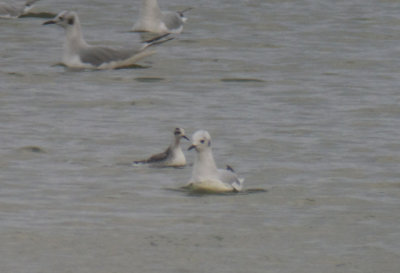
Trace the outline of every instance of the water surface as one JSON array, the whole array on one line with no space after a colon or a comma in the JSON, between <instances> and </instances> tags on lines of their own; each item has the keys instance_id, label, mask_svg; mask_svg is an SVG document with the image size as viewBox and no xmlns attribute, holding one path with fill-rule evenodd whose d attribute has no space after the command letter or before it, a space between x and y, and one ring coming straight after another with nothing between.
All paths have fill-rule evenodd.
<instances>
[{"instance_id":1,"label":"water surface","mask_svg":"<svg viewBox=\"0 0 400 273\"><path fill-rule=\"evenodd\" d=\"M140 68L106 71L73 71L57 65L61 58L63 31L55 26L40 26L45 19L31 17L0 21L0 242L0 271L25 273L68 272L316 272L398 272L400 253L400 206L399 81L400 7L398 1L314 1L194 1L160 1L161 7L178 10L190 6L189 19L182 34L175 39L157 48L158 53L140 62ZM190 195L169 189L183 186L191 177L191 166L181 169L131 167L131 162L164 150L170 141L174 127L183 127L189 135L198 129L208 129L213 139L213 150L218 166L229 164L245 179L245 187L267 189L264 193L231 195ZM74 1L60 3L40 1L33 11L55 13L69 8L79 12L85 39L90 43L126 47L140 41L140 36L128 32L133 24L139 1ZM194 159L194 152L185 152L190 165Z\"/></svg>"}]
</instances>

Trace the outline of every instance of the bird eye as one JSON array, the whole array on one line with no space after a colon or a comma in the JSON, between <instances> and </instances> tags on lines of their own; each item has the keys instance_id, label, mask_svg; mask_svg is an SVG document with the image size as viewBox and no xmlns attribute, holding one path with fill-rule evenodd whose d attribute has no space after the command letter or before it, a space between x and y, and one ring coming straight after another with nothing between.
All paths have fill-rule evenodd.
<instances>
[{"instance_id":1,"label":"bird eye","mask_svg":"<svg viewBox=\"0 0 400 273\"><path fill-rule=\"evenodd\" d=\"M74 23L74 18L70 18L69 20L68 18L68 23L69 25L73 25Z\"/></svg>"},{"instance_id":2,"label":"bird eye","mask_svg":"<svg viewBox=\"0 0 400 273\"><path fill-rule=\"evenodd\" d=\"M203 143L205 142L203 138L201 141L200 139L200 143L205 144Z\"/></svg>"}]
</instances>

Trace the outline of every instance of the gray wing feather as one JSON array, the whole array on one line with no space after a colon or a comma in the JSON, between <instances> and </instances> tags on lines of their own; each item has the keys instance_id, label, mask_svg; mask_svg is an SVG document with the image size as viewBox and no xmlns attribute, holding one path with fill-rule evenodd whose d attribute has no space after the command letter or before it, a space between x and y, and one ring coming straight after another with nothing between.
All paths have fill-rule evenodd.
<instances>
[{"instance_id":1,"label":"gray wing feather","mask_svg":"<svg viewBox=\"0 0 400 273\"><path fill-rule=\"evenodd\" d=\"M164 152L157 154L154 155L147 159L139 161L134 161L134 163L156 163L165 160L170 156L171 152L171 150L169 146Z\"/></svg>"},{"instance_id":2,"label":"gray wing feather","mask_svg":"<svg viewBox=\"0 0 400 273\"><path fill-rule=\"evenodd\" d=\"M237 174L227 170L223 169L219 169L218 172L220 180L225 183L231 184L236 181L238 181L238 179Z\"/></svg>"},{"instance_id":3,"label":"gray wing feather","mask_svg":"<svg viewBox=\"0 0 400 273\"><path fill-rule=\"evenodd\" d=\"M219 179L223 182L231 185L236 191L240 191L242 188L242 184L243 186L244 179L237 177L239 176L235 173L234 173L232 168L228 169L218 169L218 171Z\"/></svg>"},{"instance_id":4,"label":"gray wing feather","mask_svg":"<svg viewBox=\"0 0 400 273\"><path fill-rule=\"evenodd\" d=\"M91 47L80 50L80 57L82 62L91 64L95 66L100 66L101 64L120 61L130 58L141 51L139 49L135 50L131 49L119 50L114 49L105 47Z\"/></svg>"}]
</instances>

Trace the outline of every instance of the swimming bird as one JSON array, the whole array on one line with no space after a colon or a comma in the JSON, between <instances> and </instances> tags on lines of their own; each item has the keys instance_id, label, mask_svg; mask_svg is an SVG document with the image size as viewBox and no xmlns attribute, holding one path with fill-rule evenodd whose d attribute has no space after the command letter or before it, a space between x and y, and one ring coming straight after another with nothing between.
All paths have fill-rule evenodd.
<instances>
[{"instance_id":1,"label":"swimming bird","mask_svg":"<svg viewBox=\"0 0 400 273\"><path fill-rule=\"evenodd\" d=\"M185 132L183 128L175 128L174 132L174 136L173 140L171 144L164 152L154 155L149 158L144 160L134 161L135 164L144 164L148 163L156 167L182 167L186 165L186 159L184 155L180 146L180 142L181 138L188 140L190 139L185 135Z\"/></svg>"},{"instance_id":2,"label":"swimming bird","mask_svg":"<svg viewBox=\"0 0 400 273\"><path fill-rule=\"evenodd\" d=\"M64 45L62 62L68 67L75 68L84 68L111 69L125 67L135 64L139 60L156 52L145 50L150 46L162 43L170 40L173 38L163 39L167 35L163 35L155 38L135 47L127 49L116 49L100 46L94 46L90 45L84 40L79 19L77 13L72 11L61 11L54 19L44 22L43 25L56 24L62 27L66 30L66 37Z\"/></svg>"},{"instance_id":3,"label":"swimming bird","mask_svg":"<svg viewBox=\"0 0 400 273\"><path fill-rule=\"evenodd\" d=\"M0 17L11 18L17 18L24 14L25 14L32 8L34 3L35 3L40 0L28 0L24 2L20 1L16 3L12 3L0 2Z\"/></svg>"},{"instance_id":4,"label":"swimming bird","mask_svg":"<svg viewBox=\"0 0 400 273\"><path fill-rule=\"evenodd\" d=\"M181 11L174 12L170 11L161 11L158 4L157 0L142 0L142 3L139 14L139 19L135 23L132 29L133 31L142 32L150 32L159 34L170 33L177 34L182 32L184 23L187 19L183 13L193 8L188 8Z\"/></svg>"},{"instance_id":5,"label":"swimming bird","mask_svg":"<svg viewBox=\"0 0 400 273\"><path fill-rule=\"evenodd\" d=\"M237 192L242 191L244 179L239 177L229 165L226 169L217 169L212 152L211 145L211 136L206 130L199 130L194 133L192 137L192 145L187 149L190 150L195 149L197 152L191 178L188 184L184 188L198 192L209 192L213 193L228 192Z\"/></svg>"}]
</instances>

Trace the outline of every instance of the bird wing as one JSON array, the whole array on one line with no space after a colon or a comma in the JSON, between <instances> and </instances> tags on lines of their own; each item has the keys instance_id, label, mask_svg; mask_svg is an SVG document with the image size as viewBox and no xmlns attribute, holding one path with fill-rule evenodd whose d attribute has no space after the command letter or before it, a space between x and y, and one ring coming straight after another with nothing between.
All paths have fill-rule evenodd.
<instances>
[{"instance_id":1,"label":"bird wing","mask_svg":"<svg viewBox=\"0 0 400 273\"><path fill-rule=\"evenodd\" d=\"M218 174L219 178L221 181L230 185L235 189L233 190L239 191L241 190L243 185L244 179L237 177L239 176L235 173L234 173L232 168L228 169L218 169Z\"/></svg>"},{"instance_id":2,"label":"bird wing","mask_svg":"<svg viewBox=\"0 0 400 273\"><path fill-rule=\"evenodd\" d=\"M136 161L133 162L135 163L156 163L164 160L168 158L168 157L171 153L171 149L169 146L164 152L153 155L149 158L144 160Z\"/></svg>"},{"instance_id":3,"label":"bird wing","mask_svg":"<svg viewBox=\"0 0 400 273\"><path fill-rule=\"evenodd\" d=\"M164 152L157 154L154 155L150 157L147 161L149 163L153 163L162 161L168 158L168 157L171 153L171 150L169 146Z\"/></svg>"},{"instance_id":4,"label":"bird wing","mask_svg":"<svg viewBox=\"0 0 400 273\"><path fill-rule=\"evenodd\" d=\"M105 47L91 46L80 50L79 54L80 58L83 63L88 63L94 66L100 66L100 65L112 62L118 62L123 61L132 57L141 52L141 49L123 49L119 50Z\"/></svg>"}]
</instances>

